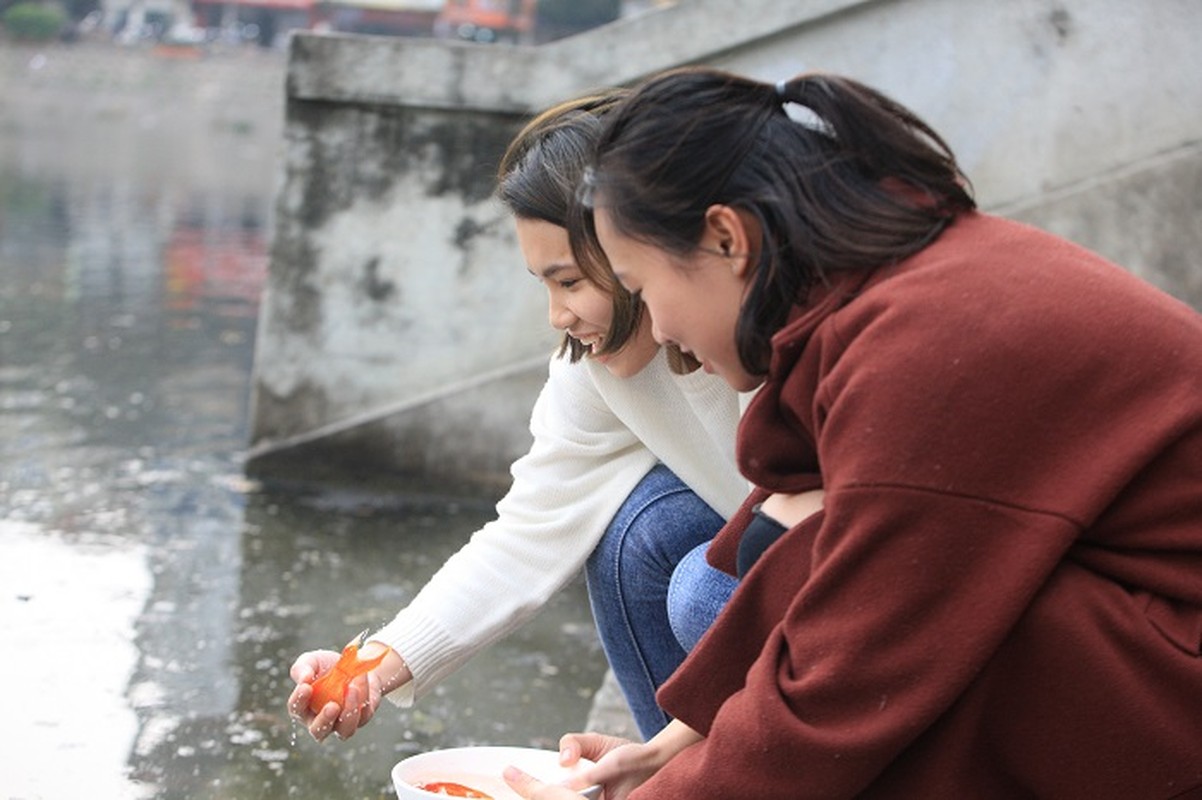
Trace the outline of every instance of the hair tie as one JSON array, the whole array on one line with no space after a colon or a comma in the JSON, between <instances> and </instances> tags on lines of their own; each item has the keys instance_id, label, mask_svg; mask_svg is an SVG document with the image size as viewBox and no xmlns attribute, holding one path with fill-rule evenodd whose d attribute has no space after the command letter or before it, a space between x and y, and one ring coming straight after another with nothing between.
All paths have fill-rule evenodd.
<instances>
[{"instance_id":1,"label":"hair tie","mask_svg":"<svg viewBox=\"0 0 1202 800\"><path fill-rule=\"evenodd\" d=\"M788 80L783 79L776 82L775 87L775 92L779 100L783 102L787 100L788 84Z\"/></svg>"}]
</instances>

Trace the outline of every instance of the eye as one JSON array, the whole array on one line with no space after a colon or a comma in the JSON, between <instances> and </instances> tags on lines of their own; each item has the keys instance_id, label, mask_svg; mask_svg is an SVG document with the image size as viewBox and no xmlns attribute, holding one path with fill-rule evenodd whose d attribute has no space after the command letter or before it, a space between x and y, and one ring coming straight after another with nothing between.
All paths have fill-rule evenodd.
<instances>
[{"instance_id":1,"label":"eye","mask_svg":"<svg viewBox=\"0 0 1202 800\"><path fill-rule=\"evenodd\" d=\"M578 278L572 278L559 281L560 286L565 289L570 289L574 286L580 283L582 279Z\"/></svg>"}]
</instances>

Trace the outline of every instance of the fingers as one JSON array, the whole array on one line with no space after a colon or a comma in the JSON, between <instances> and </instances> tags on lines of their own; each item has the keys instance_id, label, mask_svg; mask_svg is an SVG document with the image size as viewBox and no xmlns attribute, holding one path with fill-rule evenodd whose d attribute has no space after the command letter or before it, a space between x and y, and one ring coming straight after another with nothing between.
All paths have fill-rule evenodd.
<instances>
[{"instance_id":1,"label":"fingers","mask_svg":"<svg viewBox=\"0 0 1202 800\"><path fill-rule=\"evenodd\" d=\"M311 715L308 707L312 694L311 683L299 683L294 689L289 697L287 704L289 715L297 721L307 724Z\"/></svg>"},{"instance_id":2,"label":"fingers","mask_svg":"<svg viewBox=\"0 0 1202 800\"><path fill-rule=\"evenodd\" d=\"M540 784L531 776L513 766L509 766L503 770L502 777L512 789L527 800L535 800L534 793Z\"/></svg>"},{"instance_id":3,"label":"fingers","mask_svg":"<svg viewBox=\"0 0 1202 800\"><path fill-rule=\"evenodd\" d=\"M380 694L378 684L374 695L375 699L374 703L369 699L373 696L369 680L356 679L347 686L342 707L333 702L329 703L319 716L320 726L317 719L309 727L315 738L323 739L332 732L340 739L349 739L361 728L368 723L374 714L374 705L379 703ZM325 713L333 708L332 714Z\"/></svg>"},{"instance_id":4,"label":"fingers","mask_svg":"<svg viewBox=\"0 0 1202 800\"><path fill-rule=\"evenodd\" d=\"M290 668L290 677L297 684L290 695L287 704L289 716L307 726L312 722L314 715L308 708L312 695L312 684L323 670L329 668L323 664L329 659L326 651L312 651L300 654Z\"/></svg>"},{"instance_id":5,"label":"fingers","mask_svg":"<svg viewBox=\"0 0 1202 800\"><path fill-rule=\"evenodd\" d=\"M333 730L341 710L337 703L330 701L316 715L310 708L313 690L311 683L299 683L289 697L288 710L291 717L305 726L316 741L323 741Z\"/></svg>"},{"instance_id":6,"label":"fingers","mask_svg":"<svg viewBox=\"0 0 1202 800\"><path fill-rule=\"evenodd\" d=\"M361 681L357 680L348 685L344 698L344 703L335 725L335 732L341 739L349 739L370 717L369 713L365 719L362 712L364 708L363 698L364 693L361 687Z\"/></svg>"},{"instance_id":7,"label":"fingers","mask_svg":"<svg viewBox=\"0 0 1202 800\"><path fill-rule=\"evenodd\" d=\"M304 683L312 683L316 677L316 671L308 664L299 660L294 662L290 669L290 676L293 681L299 684Z\"/></svg>"},{"instance_id":8,"label":"fingers","mask_svg":"<svg viewBox=\"0 0 1202 800\"><path fill-rule=\"evenodd\" d=\"M374 716L376 710L379 706L383 696L382 687L382 680L374 670L366 674L366 695L360 711L360 726L366 725Z\"/></svg>"},{"instance_id":9,"label":"fingers","mask_svg":"<svg viewBox=\"0 0 1202 800\"><path fill-rule=\"evenodd\" d=\"M509 766L503 770L502 776L508 785L521 796L527 800L580 800L581 796L576 792L561 785L545 784L515 767Z\"/></svg>"},{"instance_id":10,"label":"fingers","mask_svg":"<svg viewBox=\"0 0 1202 800\"><path fill-rule=\"evenodd\" d=\"M590 760L595 762L610 751L629 742L617 737L593 733L572 733L561 736L559 761L562 766L571 766L582 758Z\"/></svg>"},{"instance_id":11,"label":"fingers","mask_svg":"<svg viewBox=\"0 0 1202 800\"><path fill-rule=\"evenodd\" d=\"M297 657L290 669L290 678L297 683L312 683L316 678L320 669L319 654L314 651L304 653Z\"/></svg>"},{"instance_id":12,"label":"fingers","mask_svg":"<svg viewBox=\"0 0 1202 800\"><path fill-rule=\"evenodd\" d=\"M330 733L335 732L335 725L339 717L340 709L337 703L330 701L312 718L307 726L310 734L318 743L328 737Z\"/></svg>"}]
</instances>

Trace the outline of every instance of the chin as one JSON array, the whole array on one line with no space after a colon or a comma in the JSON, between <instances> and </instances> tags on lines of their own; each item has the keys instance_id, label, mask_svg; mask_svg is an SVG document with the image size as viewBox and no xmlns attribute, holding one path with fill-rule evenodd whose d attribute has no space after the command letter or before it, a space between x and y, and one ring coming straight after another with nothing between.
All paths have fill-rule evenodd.
<instances>
[{"instance_id":1,"label":"chin","mask_svg":"<svg viewBox=\"0 0 1202 800\"><path fill-rule=\"evenodd\" d=\"M733 374L724 372L720 374L726 382L737 392L747 392L752 391L760 387L763 382L763 376L754 376L741 371Z\"/></svg>"}]
</instances>

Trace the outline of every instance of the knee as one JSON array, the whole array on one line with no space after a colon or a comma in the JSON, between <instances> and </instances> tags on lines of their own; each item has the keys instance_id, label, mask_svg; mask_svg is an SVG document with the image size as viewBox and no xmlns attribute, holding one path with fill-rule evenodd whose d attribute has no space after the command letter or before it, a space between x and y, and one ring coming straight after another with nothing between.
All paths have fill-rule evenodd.
<instances>
[{"instance_id":1,"label":"knee","mask_svg":"<svg viewBox=\"0 0 1202 800\"><path fill-rule=\"evenodd\" d=\"M596 573L613 571L635 582L658 575L665 585L680 558L697 544L710 540L723 524L722 518L715 512L665 466L657 465L640 482L626 499L613 519L590 560L590 570Z\"/></svg>"},{"instance_id":2,"label":"knee","mask_svg":"<svg viewBox=\"0 0 1202 800\"><path fill-rule=\"evenodd\" d=\"M609 526L610 530L629 528L634 525L651 510L681 493L691 493L687 486L670 470L662 464L656 464L636 485L619 508Z\"/></svg>"},{"instance_id":3,"label":"knee","mask_svg":"<svg viewBox=\"0 0 1202 800\"><path fill-rule=\"evenodd\" d=\"M628 538L633 532L637 537L647 526L648 510L673 493L688 489L665 465L657 464L638 483L622 503L608 525L590 560L599 561L613 558L629 546Z\"/></svg>"},{"instance_id":4,"label":"knee","mask_svg":"<svg viewBox=\"0 0 1202 800\"><path fill-rule=\"evenodd\" d=\"M707 572L712 569L706 560L705 554L708 547L708 543L696 546L680 560L673 572L669 583L668 598L669 616L683 619L689 615L689 611L703 591L707 581Z\"/></svg>"},{"instance_id":5,"label":"knee","mask_svg":"<svg viewBox=\"0 0 1202 800\"><path fill-rule=\"evenodd\" d=\"M737 585L735 578L710 566L706 559L708 542L694 548L682 558L673 572L668 586L667 605L669 624L680 645L687 651L691 650L711 625L726 603Z\"/></svg>"},{"instance_id":6,"label":"knee","mask_svg":"<svg viewBox=\"0 0 1202 800\"><path fill-rule=\"evenodd\" d=\"M645 499L638 512L627 520L621 546L622 559L646 566L652 565L671 574L682 557L699 544L710 541L723 524L723 520L689 489L681 486Z\"/></svg>"}]
</instances>

